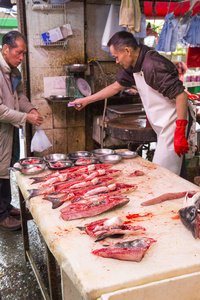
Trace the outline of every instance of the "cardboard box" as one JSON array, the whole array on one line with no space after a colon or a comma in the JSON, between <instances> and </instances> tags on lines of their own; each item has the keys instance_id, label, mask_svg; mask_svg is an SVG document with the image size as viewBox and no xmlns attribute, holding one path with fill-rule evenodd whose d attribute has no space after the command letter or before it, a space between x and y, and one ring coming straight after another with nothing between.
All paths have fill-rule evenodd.
<instances>
[{"instance_id":1,"label":"cardboard box","mask_svg":"<svg viewBox=\"0 0 200 300\"><path fill-rule=\"evenodd\" d=\"M64 24L63 26L55 28L41 34L43 40L45 44L45 45L52 44L50 43L56 42L65 38L70 35L72 35L71 25L69 24Z\"/></svg>"},{"instance_id":2,"label":"cardboard box","mask_svg":"<svg viewBox=\"0 0 200 300\"><path fill-rule=\"evenodd\" d=\"M45 44L46 45L47 45L53 42L57 42L59 40L63 39L63 37L60 27L58 27L48 31L41 34L43 40Z\"/></svg>"}]
</instances>

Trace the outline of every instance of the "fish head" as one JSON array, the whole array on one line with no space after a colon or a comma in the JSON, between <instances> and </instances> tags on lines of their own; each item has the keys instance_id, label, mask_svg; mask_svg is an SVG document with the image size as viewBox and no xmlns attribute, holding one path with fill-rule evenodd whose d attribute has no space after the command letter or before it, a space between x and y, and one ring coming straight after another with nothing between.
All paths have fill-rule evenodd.
<instances>
[{"instance_id":1,"label":"fish head","mask_svg":"<svg viewBox=\"0 0 200 300\"><path fill-rule=\"evenodd\" d=\"M200 193L198 192L192 196L186 195L186 198L182 209L179 210L179 216L181 221L186 228L191 231L195 239L198 238L200 238Z\"/></svg>"}]
</instances>

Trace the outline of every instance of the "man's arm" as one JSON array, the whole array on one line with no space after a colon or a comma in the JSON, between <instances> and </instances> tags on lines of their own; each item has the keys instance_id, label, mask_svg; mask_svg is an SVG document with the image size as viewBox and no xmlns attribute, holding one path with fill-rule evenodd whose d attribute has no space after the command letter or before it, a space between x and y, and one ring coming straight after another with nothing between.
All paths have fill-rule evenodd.
<instances>
[{"instance_id":1,"label":"man's arm","mask_svg":"<svg viewBox=\"0 0 200 300\"><path fill-rule=\"evenodd\" d=\"M94 102L108 98L115 95L116 94L123 89L124 89L124 86L120 85L117 81L112 84L106 87L98 92L94 94L83 98L79 98L69 103L72 104L76 107L76 109L80 110L85 107L85 106ZM78 105L81 105L79 108Z\"/></svg>"},{"instance_id":2,"label":"man's arm","mask_svg":"<svg viewBox=\"0 0 200 300\"><path fill-rule=\"evenodd\" d=\"M176 102L177 116L178 121L179 119L183 120L187 120L188 104L188 98L186 93L184 92L181 93L176 96Z\"/></svg>"}]
</instances>

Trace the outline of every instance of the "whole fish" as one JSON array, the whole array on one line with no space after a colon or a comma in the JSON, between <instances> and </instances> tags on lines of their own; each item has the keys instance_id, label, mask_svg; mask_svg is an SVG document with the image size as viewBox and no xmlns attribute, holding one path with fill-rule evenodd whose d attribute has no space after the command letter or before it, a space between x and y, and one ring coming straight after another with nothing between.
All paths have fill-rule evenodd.
<instances>
[{"instance_id":1,"label":"whole fish","mask_svg":"<svg viewBox=\"0 0 200 300\"><path fill-rule=\"evenodd\" d=\"M106 194L104 198L97 201L93 201L87 200L81 203L80 202L76 203L72 203L60 210L62 212L61 213L60 217L64 220L70 220L89 217L97 215L110 210L117 207L120 207L126 204L130 201L126 196L118 195L116 195L106 196Z\"/></svg>"},{"instance_id":2,"label":"whole fish","mask_svg":"<svg viewBox=\"0 0 200 300\"><path fill-rule=\"evenodd\" d=\"M183 208L179 210L179 216L181 221L186 228L191 231L195 239L200 238L200 192L195 193L195 194L192 192L188 192L185 197L185 200L183 204Z\"/></svg>"},{"instance_id":3,"label":"whole fish","mask_svg":"<svg viewBox=\"0 0 200 300\"><path fill-rule=\"evenodd\" d=\"M92 253L93 254L106 258L112 258L120 260L131 261L136 262L140 262L144 256L146 252L152 243L156 242L157 241L152 238L144 237L145 238L124 241L116 243L106 248L102 248L97 250L93 250Z\"/></svg>"}]
</instances>

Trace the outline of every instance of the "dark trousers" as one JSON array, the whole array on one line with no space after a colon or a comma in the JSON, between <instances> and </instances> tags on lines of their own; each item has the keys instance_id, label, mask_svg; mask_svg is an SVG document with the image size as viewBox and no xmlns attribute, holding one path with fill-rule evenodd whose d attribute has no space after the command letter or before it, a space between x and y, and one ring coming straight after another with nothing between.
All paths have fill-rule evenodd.
<instances>
[{"instance_id":1,"label":"dark trousers","mask_svg":"<svg viewBox=\"0 0 200 300\"><path fill-rule=\"evenodd\" d=\"M11 201L11 194L10 179L0 179L0 222L1 222L9 216L9 212L12 208Z\"/></svg>"}]
</instances>

